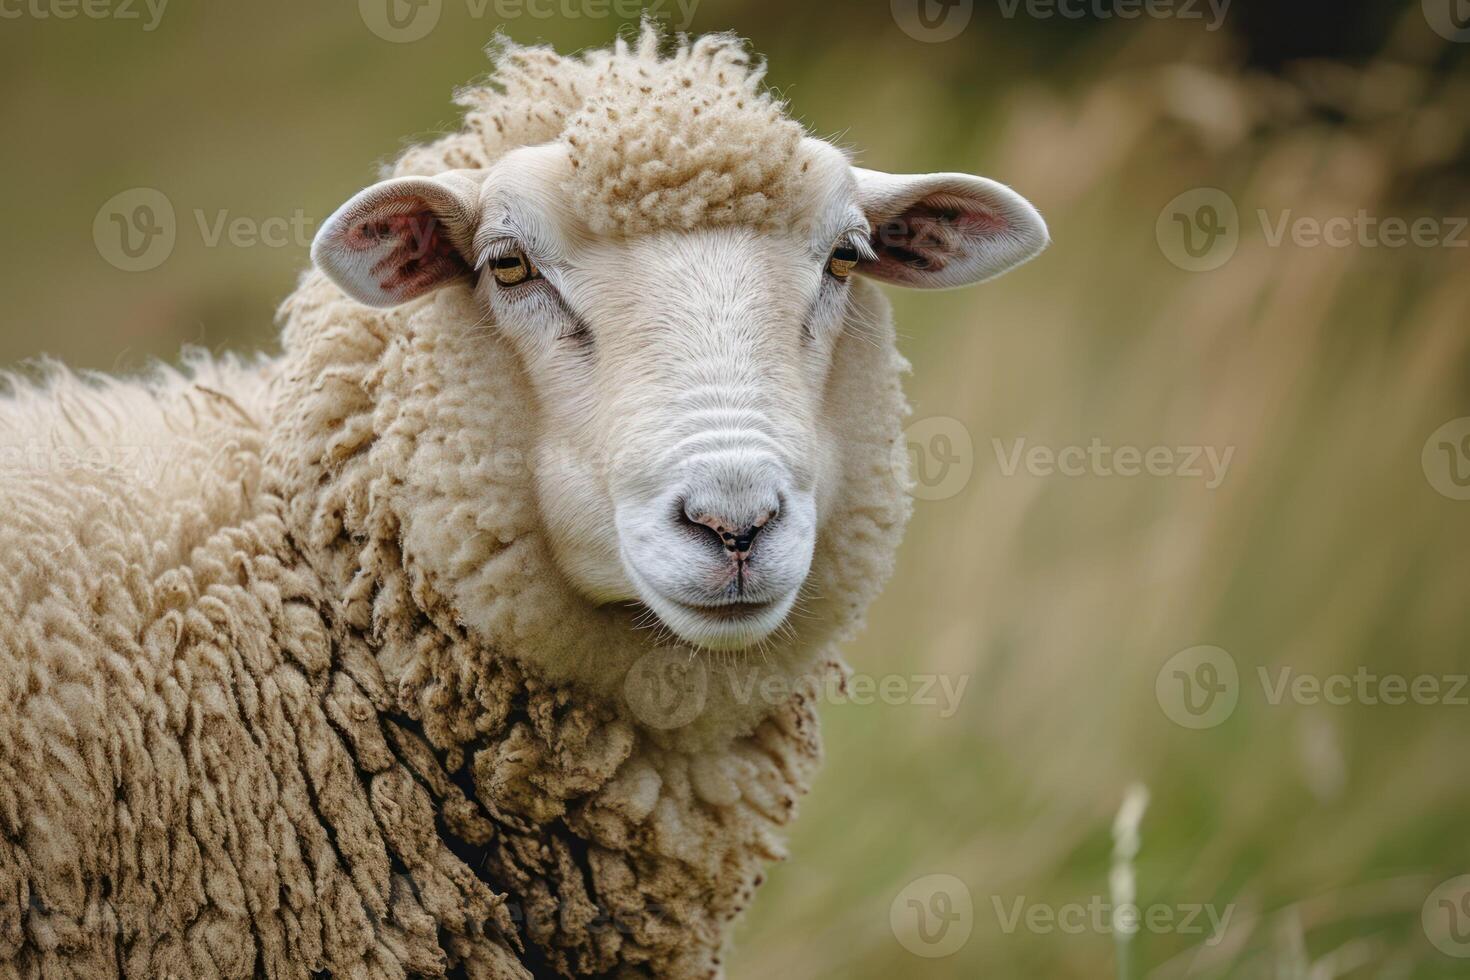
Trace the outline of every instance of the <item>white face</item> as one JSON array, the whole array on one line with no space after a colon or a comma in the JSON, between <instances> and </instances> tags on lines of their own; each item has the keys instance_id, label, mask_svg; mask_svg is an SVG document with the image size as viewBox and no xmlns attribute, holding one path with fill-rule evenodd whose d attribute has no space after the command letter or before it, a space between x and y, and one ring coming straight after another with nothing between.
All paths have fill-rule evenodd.
<instances>
[{"instance_id":1,"label":"white face","mask_svg":"<svg viewBox=\"0 0 1470 980\"><path fill-rule=\"evenodd\" d=\"M907 285L943 287L986 279L1034 255L1046 242L1045 228L1031 206L1000 185L969 176L895 177L852 168L840 151L809 139L802 149L808 192L780 229L731 226L660 232L632 239L594 236L563 201L571 166L560 144L516 150L485 171L387 181L360 194L323 225L313 257L352 297L380 306L403 302L446 282L469 276L484 314L517 348L538 396L537 489L541 513L561 571L593 603L639 601L685 642L715 650L747 648L779 629L800 597L819 534L842 532L824 525L843 451L824 416L825 389L835 343L847 328L851 277L860 273Z\"/></svg>"}]
</instances>

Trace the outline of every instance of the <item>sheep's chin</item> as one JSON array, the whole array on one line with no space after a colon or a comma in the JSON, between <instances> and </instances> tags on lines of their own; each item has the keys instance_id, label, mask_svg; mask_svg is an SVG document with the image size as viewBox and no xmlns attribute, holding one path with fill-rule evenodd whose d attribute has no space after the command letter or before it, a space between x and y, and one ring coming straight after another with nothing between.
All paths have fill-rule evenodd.
<instances>
[{"instance_id":1,"label":"sheep's chin","mask_svg":"<svg viewBox=\"0 0 1470 980\"><path fill-rule=\"evenodd\" d=\"M677 637L692 646L715 652L736 651L751 647L763 641L779 628L791 612L797 597L796 590L777 599L756 603L730 603L713 606L696 606L664 596L644 583L634 568L629 570L641 602Z\"/></svg>"}]
</instances>

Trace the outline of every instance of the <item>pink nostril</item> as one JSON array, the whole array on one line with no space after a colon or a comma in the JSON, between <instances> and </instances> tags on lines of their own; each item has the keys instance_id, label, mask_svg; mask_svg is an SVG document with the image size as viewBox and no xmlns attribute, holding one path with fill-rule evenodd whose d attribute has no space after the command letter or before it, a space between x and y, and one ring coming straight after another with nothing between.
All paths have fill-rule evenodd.
<instances>
[{"instance_id":1,"label":"pink nostril","mask_svg":"<svg viewBox=\"0 0 1470 980\"><path fill-rule=\"evenodd\" d=\"M738 527L728 520L682 507L684 519L687 523L708 529L719 541L725 552L738 560L744 560L748 558L757 536L779 513L778 508L771 509L753 523Z\"/></svg>"}]
</instances>

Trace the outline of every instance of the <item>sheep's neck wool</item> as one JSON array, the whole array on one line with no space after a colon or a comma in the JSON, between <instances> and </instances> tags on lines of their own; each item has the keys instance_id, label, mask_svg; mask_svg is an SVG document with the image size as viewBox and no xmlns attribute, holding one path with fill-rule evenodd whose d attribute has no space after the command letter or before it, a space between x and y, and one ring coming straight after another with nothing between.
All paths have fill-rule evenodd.
<instances>
[{"instance_id":1,"label":"sheep's neck wool","mask_svg":"<svg viewBox=\"0 0 1470 980\"><path fill-rule=\"evenodd\" d=\"M480 320L469 288L456 286L387 313L353 303L320 274L310 273L282 309L284 354L262 363L205 362L143 382L83 381L62 373L13 388L0 415L0 436L59 447L138 447L137 464L0 471L0 975L28 977L543 977L557 975L717 977L730 925L748 903L820 756L814 700L804 688L764 704L765 679L823 681L840 668L832 645L852 632L889 570L909 504L889 461L905 412L888 308L873 286L853 286L865 334L838 344L826 401L850 452L832 519L844 532L818 542L808 612L759 664L709 662L697 718L654 725L622 696L629 672L661 650L625 609L594 607L564 583L541 531L527 460L534 458L535 400L508 344L464 328ZM758 220L792 185L780 164L796 129L763 94L733 41L700 41L661 61L646 34L639 45L567 60L538 49L501 54L501 92L474 90L466 130L405 154L400 173L482 166L515 145L563 136L580 141L579 193L614 227ZM770 141L750 170L724 159L712 147L733 119ZM639 115L637 94L692 92L688 116ZM691 156L664 172L653 166L687 125Z\"/></svg>"}]
</instances>

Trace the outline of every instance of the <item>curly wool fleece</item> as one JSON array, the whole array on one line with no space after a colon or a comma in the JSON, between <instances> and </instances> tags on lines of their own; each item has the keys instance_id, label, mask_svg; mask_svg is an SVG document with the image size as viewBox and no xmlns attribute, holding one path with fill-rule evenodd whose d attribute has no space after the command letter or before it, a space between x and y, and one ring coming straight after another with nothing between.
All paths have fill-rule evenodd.
<instances>
[{"instance_id":1,"label":"curly wool fleece","mask_svg":"<svg viewBox=\"0 0 1470 980\"><path fill-rule=\"evenodd\" d=\"M466 109L465 130L402 156L396 175L433 174L448 168L482 168L513 148L561 139L568 146L575 177L568 190L574 208L594 233L630 236L658 229L734 224L763 226L789 213L803 185L798 153L804 130L762 86L765 69L753 63L743 44L731 35L710 35L680 46L670 57L661 57L657 30L646 24L634 48L621 39L611 48L568 58L548 48L523 48L501 41L493 84L466 89L456 99Z\"/></svg>"},{"instance_id":2,"label":"curly wool fleece","mask_svg":"<svg viewBox=\"0 0 1470 980\"><path fill-rule=\"evenodd\" d=\"M540 528L531 477L503 460L530 457L535 399L508 344L464 328L480 319L469 288L457 286L391 312L366 309L312 272L283 308L283 355L261 363L207 362L143 382L85 381L59 371L0 400L0 446L40 448L0 472L0 970L16 977L718 977L731 924L748 903L820 756L813 699L800 691L772 705L735 696L770 676L826 677L840 668L832 645L852 632L889 569L909 504L888 463L905 411L887 304L870 284L854 288L865 335L838 345L827 398L849 461L832 519L845 533L818 543L810 614L750 677L709 663L706 709L685 728L665 731L622 697L627 675L657 647L627 609L594 608L566 586ZM659 62L645 37L638 47L571 60L514 48L500 58L505 93L476 93L465 131L405 154L398 172L429 173L486 162L521 142L590 133L593 103L574 104L602 71L692 99L748 83L731 41L700 41ZM677 184L646 208L636 173L623 182L589 161L583 193L601 195L611 224L763 219L781 181L742 172Z\"/></svg>"}]
</instances>

